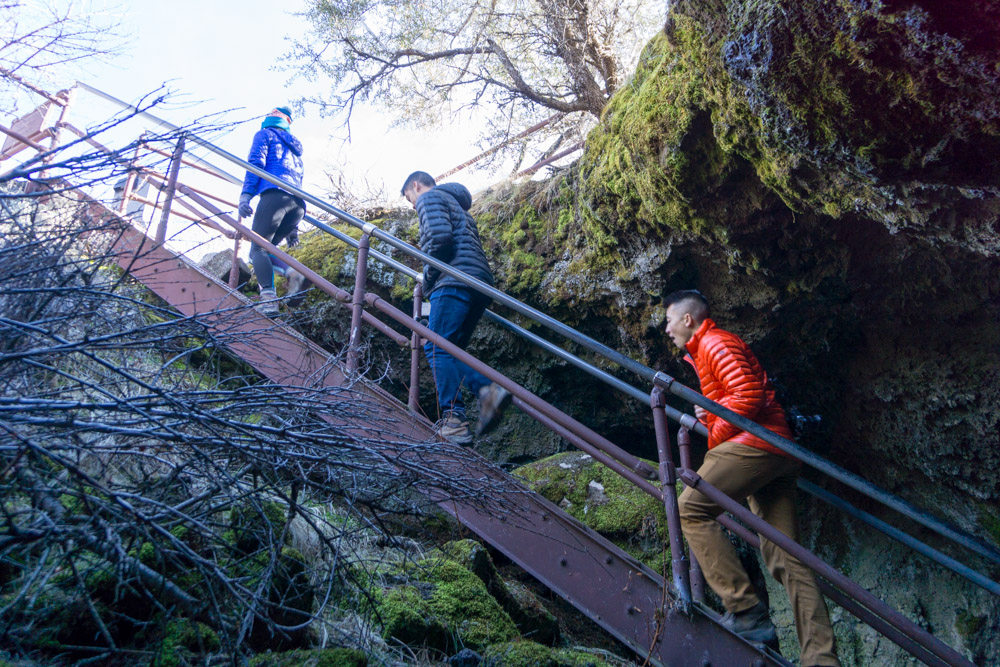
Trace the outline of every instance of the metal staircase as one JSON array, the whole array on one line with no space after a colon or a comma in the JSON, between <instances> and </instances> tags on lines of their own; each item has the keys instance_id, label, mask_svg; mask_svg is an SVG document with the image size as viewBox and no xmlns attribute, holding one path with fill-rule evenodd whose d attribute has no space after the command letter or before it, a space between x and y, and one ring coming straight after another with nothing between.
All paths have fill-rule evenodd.
<instances>
[{"instance_id":1,"label":"metal staircase","mask_svg":"<svg viewBox=\"0 0 1000 667\"><path fill-rule=\"evenodd\" d=\"M372 413L392 416L384 439L386 456L406 455L399 443L430 443L436 440L431 423L416 415L417 362L421 340L430 340L512 392L518 408L663 503L669 520L673 566L670 583L478 455L443 442L434 445L432 463L436 469L465 480L482 498L491 499L498 488L514 490L492 504L451 498L435 498L446 511L653 664L684 666L789 665L782 657L731 634L720 625L718 616L704 605L697 569L689 570L680 533L673 484L678 479L711 495L716 492L693 472L684 440L686 429L704 430L692 417L665 405L667 391L701 406L802 459L806 463L993 563L1000 563L1000 551L726 409L694 391L486 285L420 253L417 249L297 188L286 184L193 134L174 128L178 137L168 174L158 173L133 162L118 211L91 199L91 215L122 221L115 254L119 265L186 316L197 316L228 349L275 383L308 387L349 386L361 394ZM369 247L372 237L453 276L521 314L635 374L650 387L644 392L491 312L488 318L618 390L651 405L661 461L658 471L442 338L366 289L367 264L373 259L416 279L415 271ZM411 350L411 392L407 406L357 373L357 348L349 347L344 363L287 326L258 314L234 287L221 284L164 243L173 203L185 206L185 219L200 221L233 241L235 260L241 239L250 239L310 278L316 287L351 310L351 340L357 344L359 327L369 325ZM202 146L239 168L258 174L363 232L359 241L310 216L307 220L358 250L356 282L352 293L333 285L244 226L229 214L234 204L178 181L179 166L190 164L232 183L240 181L220 168L184 159L185 142ZM971 666L964 656L726 497L717 500L750 529L723 515L719 521L753 544L761 534L793 553L817 572L826 595L927 665ZM802 489L866 522L998 596L1000 584L808 483ZM138 177L167 192L159 225L149 236L122 217ZM667 419L681 423L681 468L674 469ZM9 137L39 151L46 147L0 126ZM376 316L385 316L412 332L405 337ZM414 314L419 313L421 296L419 281L414 294ZM84 89L127 107L111 96L81 84ZM366 427L365 423L338 424L347 431ZM658 475L668 494L649 480Z\"/></svg>"}]
</instances>

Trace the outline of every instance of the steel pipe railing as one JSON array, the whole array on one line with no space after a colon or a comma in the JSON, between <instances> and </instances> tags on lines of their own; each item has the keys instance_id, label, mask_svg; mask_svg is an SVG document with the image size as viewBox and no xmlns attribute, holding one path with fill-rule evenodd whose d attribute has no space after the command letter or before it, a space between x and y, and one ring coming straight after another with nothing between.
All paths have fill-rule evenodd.
<instances>
[{"instance_id":1,"label":"steel pipe railing","mask_svg":"<svg viewBox=\"0 0 1000 667\"><path fill-rule=\"evenodd\" d=\"M790 555L796 558L819 575L916 641L924 648L953 667L976 667L946 644L932 635L905 616L844 575L780 531L764 521L739 503L701 478L696 472L688 469L680 469L678 474L685 484L695 489Z\"/></svg>"},{"instance_id":2,"label":"steel pipe railing","mask_svg":"<svg viewBox=\"0 0 1000 667\"><path fill-rule=\"evenodd\" d=\"M482 293L594 352L679 396L670 386L676 384L671 377L661 372L657 372L590 338L486 284L453 268L449 265L421 252L412 246L376 228L372 236L431 266ZM964 533L911 504L892 495L857 475L820 457L788 440L777 438L788 444L771 443L792 454L807 464L848 485L942 535L989 559L1000 565L1000 552L970 535ZM202 146L255 174L312 203L321 209L354 226L363 228L366 223L279 179L204 140L199 140ZM704 408L743 429L765 439L778 437L765 429L697 393L692 391L697 400L690 395L680 396ZM757 428L753 430L730 419L727 414ZM763 430L768 436L759 435Z\"/></svg>"},{"instance_id":3,"label":"steel pipe railing","mask_svg":"<svg viewBox=\"0 0 1000 667\"><path fill-rule=\"evenodd\" d=\"M995 563L1000 564L1000 551L963 532L902 499L893 495L855 474L813 453L794 442L780 436L751 420L707 398L700 393L684 385L665 373L657 372L654 384L689 402L702 407L740 429L758 437L805 463L867 496L889 507Z\"/></svg>"},{"instance_id":4,"label":"steel pipe railing","mask_svg":"<svg viewBox=\"0 0 1000 667\"><path fill-rule=\"evenodd\" d=\"M370 237L366 231L360 238L356 262L356 273L354 290L351 303L352 315L347 348L347 360L346 364L348 373L354 374L358 368L359 349L361 337L360 327L362 319L367 278L367 265Z\"/></svg>"},{"instance_id":5,"label":"steel pipe railing","mask_svg":"<svg viewBox=\"0 0 1000 667\"><path fill-rule=\"evenodd\" d=\"M372 236L431 266L592 351L652 382L658 389L665 389L796 456L806 463L995 562L1000 562L1000 552L841 468L824 460L674 381L669 375L658 373L485 284L425 255L412 246L264 172L193 134L182 134L178 148L182 150L184 136L190 136L192 141L313 204L347 223L365 230L367 236ZM948 664L965 666L971 664L937 639L924 633L910 621L803 548L703 481L690 470L681 470L682 479L690 486L698 487L726 509L753 526L781 548L798 557L820 574L853 594L868 608L915 639L919 645ZM462 350L455 348L455 356L512 392L519 407L535 413L558 431L590 445L617 469L642 487L643 483L662 499L674 493L661 492L637 475L648 466ZM344 303L346 292L330 284L280 250L222 214L216 208L216 213L225 222L300 270L319 287ZM365 294L364 302L446 350L453 346L374 294ZM669 451L668 439L660 439L659 431L667 432L663 421L668 413L661 409L662 396L653 398L654 423L658 422L658 449ZM406 339L372 316L372 324L395 340ZM211 172L235 183L238 179L213 166ZM127 107L135 108L92 88L97 93ZM753 534L739 526L738 532L752 540ZM676 410L679 419L694 419ZM359 275L366 263L359 261ZM660 473L670 479L669 469ZM738 524L720 516L725 523ZM160 122L154 115L140 112ZM661 469L664 457L661 450Z\"/></svg>"},{"instance_id":6,"label":"steel pipe railing","mask_svg":"<svg viewBox=\"0 0 1000 667\"><path fill-rule=\"evenodd\" d=\"M663 392L658 388L654 388L650 396L650 405L653 412L654 427L659 461L659 475L661 482L661 493L668 525L668 535L671 552L671 567L673 581L683 607L689 606L692 600L690 573L683 543L676 487L677 477L670 447L670 442L665 413L663 409L666 404Z\"/></svg>"},{"instance_id":7,"label":"steel pipe railing","mask_svg":"<svg viewBox=\"0 0 1000 667\"><path fill-rule=\"evenodd\" d=\"M408 409L415 414L419 412L419 358L421 338L417 332L413 330L411 337L410 382L408 393ZM422 312L422 282L417 280L413 292L413 321L418 321Z\"/></svg>"},{"instance_id":8,"label":"steel pipe railing","mask_svg":"<svg viewBox=\"0 0 1000 667\"><path fill-rule=\"evenodd\" d=\"M421 252L412 246L376 228L372 236L433 267L462 281L467 285L592 351L648 380L668 389L674 382L670 376L653 370L590 338L489 286ZM857 475L814 454L790 441L786 441L795 448L793 454L805 463L846 484L867 496L882 503L921 524L995 562L1000 564L1000 551L951 526L911 504L899 499ZM363 229L367 223L326 203L223 150L199 138L200 145L257 175L299 196L347 223ZM695 403L724 418L717 410L724 408L695 392L701 399L701 404L688 397L689 402ZM693 418L670 407L668 416L684 425L692 427ZM708 434L695 423L694 429ZM557 346L547 346L553 353ZM670 383L664 384L664 378L670 378Z\"/></svg>"},{"instance_id":9,"label":"steel pipe railing","mask_svg":"<svg viewBox=\"0 0 1000 667\"><path fill-rule=\"evenodd\" d=\"M956 560L929 546L917 539L853 505L832 493L805 479L800 479L798 483L799 488L824 501L839 510L858 519L935 562L942 565L995 595L1000 596L1000 583L995 582Z\"/></svg>"},{"instance_id":10,"label":"steel pipe railing","mask_svg":"<svg viewBox=\"0 0 1000 667\"><path fill-rule=\"evenodd\" d=\"M1000 551L928 514L919 508L890 494L864 479L802 448L790 441L775 436L771 432L709 400L698 393L688 389L691 393L681 397L764 439L799 458L805 463L846 484L861 493L888 506L911 519L1000 565ZM534 309L424 253L410 245L376 228L372 236L433 267L573 341L647 380L680 395L672 386L678 385L673 378L644 365ZM191 136L196 143L219 156L309 202L352 226L362 228L367 224L355 217L264 171L192 133ZM130 109L176 131L182 131L179 127L94 88L78 83L95 94ZM243 183L240 179L212 166L234 183ZM772 442L769 438L783 440L782 444ZM743 424L732 421L731 417L739 418Z\"/></svg>"},{"instance_id":11,"label":"steel pipe railing","mask_svg":"<svg viewBox=\"0 0 1000 667\"><path fill-rule=\"evenodd\" d=\"M705 603L705 594L706 582L699 563L693 554L689 554L689 569L691 584L692 596L695 601L701 603ZM691 458L689 429L682 426L678 429L677 440L681 467L687 469L694 469Z\"/></svg>"},{"instance_id":12,"label":"steel pipe railing","mask_svg":"<svg viewBox=\"0 0 1000 667\"><path fill-rule=\"evenodd\" d=\"M626 452L616 445L576 420L557 409L546 401L497 371L425 326L414 320L394 306L375 294L369 292L364 299L369 307L381 311L392 319L420 334L422 338L445 350L459 361L467 365L511 392L513 397L531 405L565 429L580 436L608 453L613 453L614 458L625 465L632 471L649 479L656 477L656 471L644 461Z\"/></svg>"},{"instance_id":13,"label":"steel pipe railing","mask_svg":"<svg viewBox=\"0 0 1000 667\"><path fill-rule=\"evenodd\" d=\"M160 245L165 244L168 220L170 215L171 205L175 195L178 176L184 150L185 140L185 136L181 135L178 140L171 160L166 187L166 191L165 200L162 207L161 218L155 234L155 242Z\"/></svg>"},{"instance_id":14,"label":"steel pipe railing","mask_svg":"<svg viewBox=\"0 0 1000 667\"><path fill-rule=\"evenodd\" d=\"M331 284L324 278L250 229L240 224L205 199L195 193L182 184L178 184L177 188L191 199L214 214L217 218L228 224L245 237L285 262L300 272L318 288L345 305L351 302L352 295L344 290ZM372 326L401 346L408 346L409 338L397 332L370 313L363 311L362 316L363 321Z\"/></svg>"}]
</instances>

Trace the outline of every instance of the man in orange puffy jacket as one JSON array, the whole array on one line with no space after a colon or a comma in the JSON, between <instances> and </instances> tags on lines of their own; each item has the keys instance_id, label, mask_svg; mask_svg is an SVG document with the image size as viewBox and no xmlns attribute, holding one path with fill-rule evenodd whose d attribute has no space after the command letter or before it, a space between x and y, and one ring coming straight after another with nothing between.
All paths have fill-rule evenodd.
<instances>
[{"instance_id":1,"label":"man in orange puffy jacket","mask_svg":"<svg viewBox=\"0 0 1000 667\"><path fill-rule=\"evenodd\" d=\"M758 360L742 338L719 328L710 317L707 301L698 291L688 290L672 293L666 300L666 332L678 347L687 351L700 380L703 395L785 438L793 438L786 417ZM698 475L736 500L746 499L754 513L793 539L797 539L795 503L799 462L761 439L698 407L695 413L709 430L708 451ZM715 520L723 509L695 489L686 488L678 499L683 530L693 555L701 565L707 582L722 600L727 611L722 620L729 629L752 641L771 643L777 638L765 604L759 599L731 543ZM761 549L768 571L786 587L796 622L803 666L839 666L827 607L811 570L769 541L761 537Z\"/></svg>"}]
</instances>

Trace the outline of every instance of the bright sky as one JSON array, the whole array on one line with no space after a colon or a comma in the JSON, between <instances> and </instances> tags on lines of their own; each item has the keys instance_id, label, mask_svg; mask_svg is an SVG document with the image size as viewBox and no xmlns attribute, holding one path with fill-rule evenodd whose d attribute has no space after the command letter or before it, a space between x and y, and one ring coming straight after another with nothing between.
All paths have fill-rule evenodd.
<instances>
[{"instance_id":1,"label":"bright sky","mask_svg":"<svg viewBox=\"0 0 1000 667\"><path fill-rule=\"evenodd\" d=\"M73 77L130 103L163 85L176 92L171 103L152 112L179 126L197 117L230 110L222 120L233 121L257 116L313 90L310 83L300 80L288 85L293 73L276 69L291 46L289 39L303 34L309 29L303 18L292 15L304 7L302 0L285 1L265 0L132 0L123 4L110 0L52 0L55 7L80 6L117 15L127 42L123 55L104 63L92 63L69 74L71 80L59 82L59 88L72 83ZM294 119L292 131L304 143L307 190L325 185L324 169L338 165L352 181L382 186L395 203L406 205L397 192L405 176L418 168L438 175L477 154L474 123L467 121L434 131L389 129L387 118L370 109L357 109L351 122L351 143L345 143L346 131L335 118L321 118L314 107ZM83 92L69 121L79 125L98 121L114 111L112 106ZM223 148L244 158L259 121L244 124L215 142ZM454 177L475 191L497 180L500 176L465 170ZM220 165L232 172L232 166Z\"/></svg>"},{"instance_id":2,"label":"bright sky","mask_svg":"<svg viewBox=\"0 0 1000 667\"><path fill-rule=\"evenodd\" d=\"M278 66L292 47L291 40L308 32L306 20L293 14L304 9L305 0L21 0L14 10L13 23L26 20L17 12L40 12L43 7L111 16L120 25L118 42L124 42L119 55L100 61L86 60L80 66L49 70L47 81L31 80L52 93L71 86L78 80L126 102L135 103L162 86L173 92L168 102L150 111L155 115L179 126L217 113L220 124L254 119L212 139L213 143L244 159L262 116L276 106L285 105L304 95L320 93L306 80L291 81L294 73ZM322 118L314 107L294 117L292 132L304 143L305 189L320 195L327 187L326 169L337 167L362 196L383 193L390 205L408 206L398 193L405 176L418 168L436 176L478 154L475 123L467 119L436 130L389 128L390 118L370 108L356 108L352 118L350 144L340 118ZM81 89L67 121L79 128L90 128L120 112L120 108ZM178 230L172 216L169 245L197 256L224 248L225 240L212 233L185 225ZM462 182L474 192L502 179L512 168L508 164L505 172L491 174L483 171L465 170L446 180ZM132 120L119 132L103 134L99 141L113 147L127 144L142 132L141 121ZM184 168L181 180L238 199L238 187L204 181L197 172ZM194 152L242 179L243 171L202 149ZM27 92L16 102L21 115L42 101ZM149 225L160 216L148 206L143 217ZM7 169L28 154L23 153L3 167ZM14 118L2 118L0 122L9 125Z\"/></svg>"}]
</instances>

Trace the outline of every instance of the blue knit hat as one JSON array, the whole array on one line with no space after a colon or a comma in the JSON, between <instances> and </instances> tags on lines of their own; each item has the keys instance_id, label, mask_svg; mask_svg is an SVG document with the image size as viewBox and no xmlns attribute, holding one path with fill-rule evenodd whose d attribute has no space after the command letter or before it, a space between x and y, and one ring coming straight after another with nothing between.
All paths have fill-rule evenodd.
<instances>
[{"instance_id":1,"label":"blue knit hat","mask_svg":"<svg viewBox=\"0 0 1000 667\"><path fill-rule=\"evenodd\" d=\"M274 108L280 112L284 114L292 121L292 113L290 108L286 106L278 106Z\"/></svg>"}]
</instances>

